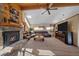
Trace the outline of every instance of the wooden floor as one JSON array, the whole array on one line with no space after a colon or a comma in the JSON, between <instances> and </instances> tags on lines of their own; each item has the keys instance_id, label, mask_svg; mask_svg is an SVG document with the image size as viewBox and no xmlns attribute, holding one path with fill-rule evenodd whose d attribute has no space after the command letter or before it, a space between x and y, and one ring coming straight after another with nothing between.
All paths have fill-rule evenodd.
<instances>
[{"instance_id":1,"label":"wooden floor","mask_svg":"<svg viewBox=\"0 0 79 59\"><path fill-rule=\"evenodd\" d=\"M50 55L63 56L74 56L72 55L77 56L79 56L79 48L77 48L79 47L69 46L57 39L53 37L51 38L45 38L45 41L44 42L40 41L34 41L32 38L25 46L27 51L33 52L35 50L37 52L35 53L39 53L36 55ZM32 49L33 51L31 51ZM48 53L48 51L49 51L49 52Z\"/></svg>"},{"instance_id":2,"label":"wooden floor","mask_svg":"<svg viewBox=\"0 0 79 59\"><path fill-rule=\"evenodd\" d=\"M24 56L79 56L79 48L74 46L68 46L68 45L66 45L66 44L55 38L54 37L51 37L51 38L45 38L45 41L43 42L42 41L34 41L33 38L28 41L25 40L22 40L23 42L20 42L20 44L22 44L22 49L21 49L22 51L18 51L18 50L16 52L13 52L7 56L23 56L24 55ZM8 50L7 49L6 50L3 50L3 52ZM12 47L17 45L14 45L10 47ZM9 48L8 49L10 50ZM17 43L19 45L19 44ZM25 50L24 50L25 49ZM2 52L2 51L1 51ZM24 51L25 51L25 52ZM6 55L7 55L7 54Z\"/></svg>"}]
</instances>

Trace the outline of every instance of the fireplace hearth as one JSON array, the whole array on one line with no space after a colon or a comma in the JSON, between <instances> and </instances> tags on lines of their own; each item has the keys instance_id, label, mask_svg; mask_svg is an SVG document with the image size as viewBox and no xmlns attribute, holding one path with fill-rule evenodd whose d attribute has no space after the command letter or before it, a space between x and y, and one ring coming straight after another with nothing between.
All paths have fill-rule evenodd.
<instances>
[{"instance_id":1,"label":"fireplace hearth","mask_svg":"<svg viewBox=\"0 0 79 59\"><path fill-rule=\"evenodd\" d=\"M19 41L20 37L20 35L19 31L5 31L2 33L3 37L3 47L9 46L10 45L18 41Z\"/></svg>"}]
</instances>

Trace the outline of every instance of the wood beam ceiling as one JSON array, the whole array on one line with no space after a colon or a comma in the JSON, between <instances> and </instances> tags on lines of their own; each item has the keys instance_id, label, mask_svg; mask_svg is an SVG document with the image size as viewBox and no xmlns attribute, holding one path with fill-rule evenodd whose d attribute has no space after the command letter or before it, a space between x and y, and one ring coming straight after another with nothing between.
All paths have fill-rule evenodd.
<instances>
[{"instance_id":1,"label":"wood beam ceiling","mask_svg":"<svg viewBox=\"0 0 79 59\"><path fill-rule=\"evenodd\" d=\"M22 4L18 4L20 5L22 10L35 9L46 8L47 7L46 3L25 3L27 4L24 3Z\"/></svg>"},{"instance_id":2,"label":"wood beam ceiling","mask_svg":"<svg viewBox=\"0 0 79 59\"><path fill-rule=\"evenodd\" d=\"M20 5L22 10L25 10L34 9L47 8L47 4L49 3L19 3L19 5ZM79 3L53 3L52 7L61 7L74 6L79 6Z\"/></svg>"}]
</instances>

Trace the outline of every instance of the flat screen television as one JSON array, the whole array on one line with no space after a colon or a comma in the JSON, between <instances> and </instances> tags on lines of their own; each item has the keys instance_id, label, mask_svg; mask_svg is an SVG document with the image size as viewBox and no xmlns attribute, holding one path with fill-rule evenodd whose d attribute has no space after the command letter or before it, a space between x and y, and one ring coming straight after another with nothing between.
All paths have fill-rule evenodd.
<instances>
[{"instance_id":1,"label":"flat screen television","mask_svg":"<svg viewBox=\"0 0 79 59\"><path fill-rule=\"evenodd\" d=\"M68 31L68 22L66 22L59 24L58 27L58 31Z\"/></svg>"}]
</instances>

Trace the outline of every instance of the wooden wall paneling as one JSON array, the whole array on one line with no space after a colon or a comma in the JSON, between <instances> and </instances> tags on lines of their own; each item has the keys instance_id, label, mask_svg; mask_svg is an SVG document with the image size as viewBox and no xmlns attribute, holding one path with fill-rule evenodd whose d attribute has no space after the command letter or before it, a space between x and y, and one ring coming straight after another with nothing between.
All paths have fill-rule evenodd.
<instances>
[{"instance_id":1,"label":"wooden wall paneling","mask_svg":"<svg viewBox=\"0 0 79 59\"><path fill-rule=\"evenodd\" d=\"M3 23L2 21L0 24L0 26L10 26L21 27L20 23L21 25L21 21L22 19L23 21L22 16L20 12L21 12L20 6L16 4L9 4L5 3L7 4L3 4L3 12L0 16L0 17L5 18L6 18L6 21L8 21ZM18 23L10 22L9 21L9 20L12 15L10 12L10 9L11 7L17 9L15 10L19 11L19 15L17 21L18 19Z\"/></svg>"},{"instance_id":2,"label":"wooden wall paneling","mask_svg":"<svg viewBox=\"0 0 79 59\"><path fill-rule=\"evenodd\" d=\"M5 18L5 21L8 22L8 20L10 17L9 8L8 4L2 4L4 5L3 8L4 9L3 18Z\"/></svg>"},{"instance_id":3,"label":"wooden wall paneling","mask_svg":"<svg viewBox=\"0 0 79 59\"><path fill-rule=\"evenodd\" d=\"M0 10L2 10L2 13L0 14L0 18L2 18L3 21L2 22L5 22L6 21L7 22L9 18L8 6L7 4L2 4L2 8ZM4 18L6 18L6 20L4 21ZM4 5L4 6L3 7L3 5ZM0 7L1 7L1 6L0 5ZM2 19L0 19L0 20L1 20Z\"/></svg>"},{"instance_id":4,"label":"wooden wall paneling","mask_svg":"<svg viewBox=\"0 0 79 59\"><path fill-rule=\"evenodd\" d=\"M10 9L15 9L18 13L20 9L20 8L17 4L9 4ZM18 16L17 23L19 23L19 17L21 16ZM12 15L14 17L16 15L10 14L12 18ZM19 13L19 15L20 15L20 14Z\"/></svg>"},{"instance_id":5,"label":"wooden wall paneling","mask_svg":"<svg viewBox=\"0 0 79 59\"><path fill-rule=\"evenodd\" d=\"M10 4L12 7L16 9L19 13L19 20L18 18L19 25L23 27L23 23L22 25L24 19L23 18L22 11L19 5L17 4Z\"/></svg>"}]
</instances>

